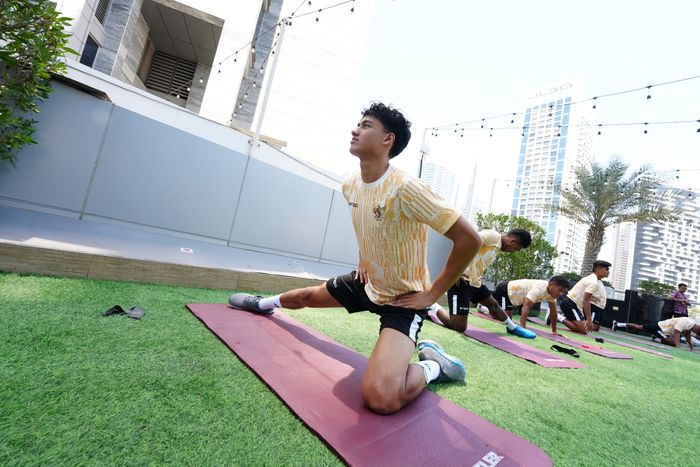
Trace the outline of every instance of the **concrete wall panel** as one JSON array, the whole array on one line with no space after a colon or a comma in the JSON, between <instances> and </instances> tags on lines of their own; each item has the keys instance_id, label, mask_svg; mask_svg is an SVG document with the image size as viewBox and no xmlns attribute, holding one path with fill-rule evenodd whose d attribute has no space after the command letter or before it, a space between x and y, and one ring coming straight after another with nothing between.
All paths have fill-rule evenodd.
<instances>
[{"instance_id":1,"label":"concrete wall panel","mask_svg":"<svg viewBox=\"0 0 700 467\"><path fill-rule=\"evenodd\" d=\"M304 178L252 158L249 165L241 195L242 202L238 209L231 237L232 241L256 245L280 251L293 252L313 257L320 257L326 225L330 208L333 190L310 182Z\"/></svg>"},{"instance_id":2,"label":"concrete wall panel","mask_svg":"<svg viewBox=\"0 0 700 467\"><path fill-rule=\"evenodd\" d=\"M233 217L233 209L237 201L246 157L234 151L121 108L117 107L107 134L87 206L86 213L220 239L227 239Z\"/></svg>"},{"instance_id":3,"label":"concrete wall panel","mask_svg":"<svg viewBox=\"0 0 700 467\"><path fill-rule=\"evenodd\" d=\"M39 144L25 146L18 155L15 169L8 161L0 162L0 196L77 212L81 210L94 165L112 108L112 104L53 81L54 92L40 106L40 113L34 117L37 121L35 138Z\"/></svg>"}]
</instances>

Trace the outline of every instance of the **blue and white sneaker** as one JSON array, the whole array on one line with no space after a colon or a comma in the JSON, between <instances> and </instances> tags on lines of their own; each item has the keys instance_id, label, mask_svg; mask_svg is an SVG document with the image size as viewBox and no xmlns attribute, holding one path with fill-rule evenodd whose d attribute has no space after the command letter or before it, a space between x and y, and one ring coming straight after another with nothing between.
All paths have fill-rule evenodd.
<instances>
[{"instance_id":1,"label":"blue and white sneaker","mask_svg":"<svg viewBox=\"0 0 700 467\"><path fill-rule=\"evenodd\" d=\"M231 294L228 301L230 305L236 308L252 312L257 314L270 315L274 313L274 309L262 309L259 307L259 303L263 296L255 296L243 293Z\"/></svg>"},{"instance_id":2,"label":"blue and white sneaker","mask_svg":"<svg viewBox=\"0 0 700 467\"><path fill-rule=\"evenodd\" d=\"M440 368L439 376L433 381L438 383L451 382L457 382L464 383L466 378L466 369L463 363L455 357L445 353L443 348L436 342L431 340L422 340L418 342L419 358L421 361L430 360L437 362Z\"/></svg>"},{"instance_id":3,"label":"blue and white sneaker","mask_svg":"<svg viewBox=\"0 0 700 467\"><path fill-rule=\"evenodd\" d=\"M525 338L528 339L535 339L537 335L533 332L518 325L516 325L515 329L512 330L506 329L509 334L513 334L519 337Z\"/></svg>"}]
</instances>

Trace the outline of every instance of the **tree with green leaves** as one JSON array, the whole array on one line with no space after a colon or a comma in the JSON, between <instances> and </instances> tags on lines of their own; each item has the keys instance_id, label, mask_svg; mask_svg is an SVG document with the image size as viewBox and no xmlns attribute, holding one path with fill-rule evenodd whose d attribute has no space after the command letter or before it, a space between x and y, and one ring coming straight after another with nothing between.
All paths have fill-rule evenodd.
<instances>
[{"instance_id":1,"label":"tree with green leaves","mask_svg":"<svg viewBox=\"0 0 700 467\"><path fill-rule=\"evenodd\" d=\"M67 66L63 60L66 53L78 54L67 46L70 34L65 33L64 29L71 19L63 16L55 9L55 3L48 0L3 0L0 10L0 160L9 160L14 166L17 151L23 146L36 143L34 137L36 121L27 116L39 112L37 102L47 98L51 90L49 82L52 73L64 74Z\"/></svg>"},{"instance_id":2,"label":"tree with green leaves","mask_svg":"<svg viewBox=\"0 0 700 467\"><path fill-rule=\"evenodd\" d=\"M657 281L645 280L641 280L638 285L638 289L647 293L662 297L665 297L672 292L675 288L675 286L663 283Z\"/></svg>"},{"instance_id":3,"label":"tree with green leaves","mask_svg":"<svg viewBox=\"0 0 700 467\"><path fill-rule=\"evenodd\" d=\"M525 278L532 279L548 279L553 273L552 261L557 255L556 249L546 241L546 232L539 225L524 217L501 214L485 214L478 213L476 217L477 230L494 230L500 233L505 233L511 229L520 228L527 230L531 233L532 241L528 248L507 254L498 255L494 263L485 273L486 279L496 283L506 280L521 279Z\"/></svg>"},{"instance_id":4,"label":"tree with green leaves","mask_svg":"<svg viewBox=\"0 0 700 467\"><path fill-rule=\"evenodd\" d=\"M570 271L571 272L564 272L560 274L558 275L560 275L568 280L572 286L576 283L581 279L581 275L579 273Z\"/></svg>"},{"instance_id":5,"label":"tree with green leaves","mask_svg":"<svg viewBox=\"0 0 700 467\"><path fill-rule=\"evenodd\" d=\"M664 205L663 195L659 194L657 189L664 185L664 178L652 172L648 164L628 174L629 165L615 157L605 166L596 162L578 167L575 172L576 180L572 187L560 187L562 201L560 205L546 206L550 209L588 227L585 251L581 267L581 276L588 275L592 269L592 263L596 260L604 241L605 230L610 226L625 222L646 222L653 223L677 220L677 213ZM672 194L667 191L665 196Z\"/></svg>"}]
</instances>

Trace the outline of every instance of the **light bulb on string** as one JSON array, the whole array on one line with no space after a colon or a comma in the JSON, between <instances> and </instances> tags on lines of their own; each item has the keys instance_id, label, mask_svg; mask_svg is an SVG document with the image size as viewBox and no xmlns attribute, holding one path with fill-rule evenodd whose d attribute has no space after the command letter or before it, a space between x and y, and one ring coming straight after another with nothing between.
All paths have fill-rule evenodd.
<instances>
[{"instance_id":1,"label":"light bulb on string","mask_svg":"<svg viewBox=\"0 0 700 467\"><path fill-rule=\"evenodd\" d=\"M602 124L598 124L599 130L598 128L598 133L596 134L601 135L602 131L601 133Z\"/></svg>"},{"instance_id":2,"label":"light bulb on string","mask_svg":"<svg viewBox=\"0 0 700 467\"><path fill-rule=\"evenodd\" d=\"M490 129L490 135L488 136L492 137L493 135L493 128Z\"/></svg>"},{"instance_id":3,"label":"light bulb on string","mask_svg":"<svg viewBox=\"0 0 700 467\"><path fill-rule=\"evenodd\" d=\"M481 126L482 130L484 128L484 124L483 124L485 120L485 118L482 118L482 122Z\"/></svg>"},{"instance_id":4,"label":"light bulb on string","mask_svg":"<svg viewBox=\"0 0 700 467\"><path fill-rule=\"evenodd\" d=\"M650 90L652 86L650 85L648 85L647 88L647 94L646 98L647 100L651 100L651 97Z\"/></svg>"},{"instance_id":5,"label":"light bulb on string","mask_svg":"<svg viewBox=\"0 0 700 467\"><path fill-rule=\"evenodd\" d=\"M256 50L255 47L251 47L251 54L255 54Z\"/></svg>"},{"instance_id":6,"label":"light bulb on string","mask_svg":"<svg viewBox=\"0 0 700 467\"><path fill-rule=\"evenodd\" d=\"M644 128L644 132L642 133L647 134L648 134L648 132L647 128L648 122L645 122L644 125L645 125Z\"/></svg>"},{"instance_id":7,"label":"light bulb on string","mask_svg":"<svg viewBox=\"0 0 700 467\"><path fill-rule=\"evenodd\" d=\"M187 86L186 90L189 92L191 90L190 86Z\"/></svg>"},{"instance_id":8,"label":"light bulb on string","mask_svg":"<svg viewBox=\"0 0 700 467\"><path fill-rule=\"evenodd\" d=\"M200 84L203 83L203 77L202 79L200 76L199 81Z\"/></svg>"},{"instance_id":9,"label":"light bulb on string","mask_svg":"<svg viewBox=\"0 0 700 467\"><path fill-rule=\"evenodd\" d=\"M252 85L254 88L258 86L257 85L255 81L254 81Z\"/></svg>"},{"instance_id":10,"label":"light bulb on string","mask_svg":"<svg viewBox=\"0 0 700 467\"><path fill-rule=\"evenodd\" d=\"M593 97L593 102L592 109L594 109L594 111L597 107L597 97Z\"/></svg>"},{"instance_id":11,"label":"light bulb on string","mask_svg":"<svg viewBox=\"0 0 700 467\"><path fill-rule=\"evenodd\" d=\"M516 115L516 113L513 113L513 118L512 118L510 123L513 124L514 122L514 118Z\"/></svg>"}]
</instances>

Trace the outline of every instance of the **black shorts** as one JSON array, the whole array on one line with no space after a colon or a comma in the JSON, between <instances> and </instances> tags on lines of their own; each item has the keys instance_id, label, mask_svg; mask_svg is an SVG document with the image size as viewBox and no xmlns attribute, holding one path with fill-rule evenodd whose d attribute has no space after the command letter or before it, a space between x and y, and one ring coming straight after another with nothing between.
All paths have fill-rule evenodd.
<instances>
[{"instance_id":1,"label":"black shorts","mask_svg":"<svg viewBox=\"0 0 700 467\"><path fill-rule=\"evenodd\" d=\"M423 322L427 317L428 309L420 310L415 310L387 305L378 305L371 301L365 291L365 286L356 277L356 271L329 279L326 283L326 287L329 293L350 313L369 311L380 316L380 332L385 328L395 329L410 338L415 344Z\"/></svg>"},{"instance_id":2,"label":"black shorts","mask_svg":"<svg viewBox=\"0 0 700 467\"><path fill-rule=\"evenodd\" d=\"M585 314L578 307L574 301L567 296L564 296L560 302L560 307L565 317L570 321L585 321ZM592 322L599 325L603 309L591 304L591 308Z\"/></svg>"},{"instance_id":3,"label":"black shorts","mask_svg":"<svg viewBox=\"0 0 700 467\"><path fill-rule=\"evenodd\" d=\"M664 339L670 337L663 333L662 331L658 325L658 321L653 323L648 323L643 325L643 329L649 333L661 339Z\"/></svg>"},{"instance_id":4,"label":"black shorts","mask_svg":"<svg viewBox=\"0 0 700 467\"><path fill-rule=\"evenodd\" d=\"M505 309L513 309L514 307L508 296L508 287L509 281L505 281L498 283L492 295L496 302Z\"/></svg>"},{"instance_id":5,"label":"black shorts","mask_svg":"<svg viewBox=\"0 0 700 467\"><path fill-rule=\"evenodd\" d=\"M457 283L448 289L448 302L450 314L464 316L469 314L469 302L476 304L492 295L488 288L482 284L480 287L473 287L466 281L460 279Z\"/></svg>"}]
</instances>

